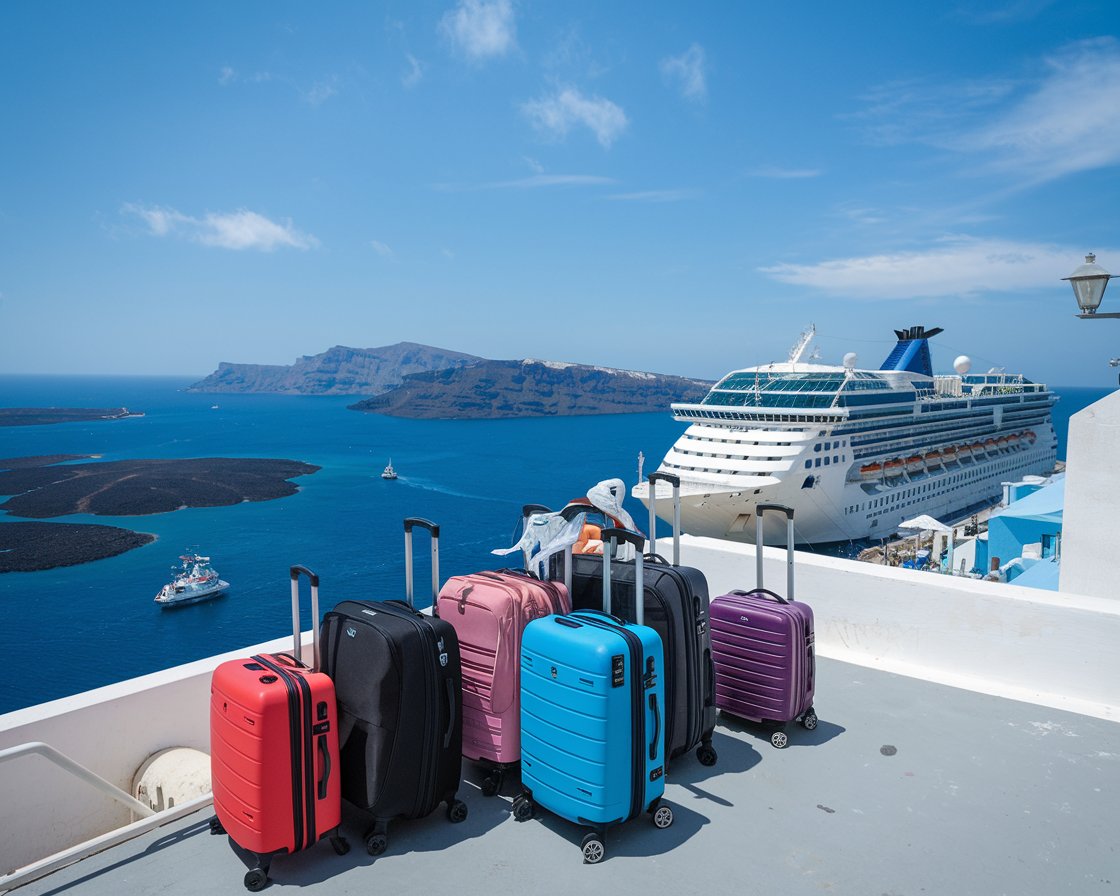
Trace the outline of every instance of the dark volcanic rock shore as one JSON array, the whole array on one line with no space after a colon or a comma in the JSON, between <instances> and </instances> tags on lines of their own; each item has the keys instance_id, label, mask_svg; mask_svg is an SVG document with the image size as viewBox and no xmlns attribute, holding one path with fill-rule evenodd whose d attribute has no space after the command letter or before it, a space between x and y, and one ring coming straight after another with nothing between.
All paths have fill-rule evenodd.
<instances>
[{"instance_id":1,"label":"dark volcanic rock shore","mask_svg":"<svg viewBox=\"0 0 1120 896\"><path fill-rule=\"evenodd\" d=\"M712 383L676 376L538 360L512 361L484 361L468 367L409 375L400 387L353 405L351 409L414 418L446 418L465 419L659 412L668 410L672 402L699 402L706 394Z\"/></svg>"},{"instance_id":2,"label":"dark volcanic rock shore","mask_svg":"<svg viewBox=\"0 0 1120 896\"><path fill-rule=\"evenodd\" d=\"M79 564L117 555L152 542L155 536L110 526L82 524L29 522L0 523L0 572L29 572Z\"/></svg>"},{"instance_id":3,"label":"dark volcanic rock shore","mask_svg":"<svg viewBox=\"0 0 1120 896\"><path fill-rule=\"evenodd\" d=\"M0 408L0 426L40 425L98 420L110 420L143 415L139 413L131 412L126 408L10 408Z\"/></svg>"},{"instance_id":4,"label":"dark volcanic rock shore","mask_svg":"<svg viewBox=\"0 0 1120 896\"><path fill-rule=\"evenodd\" d=\"M288 479L317 472L317 466L291 460L243 458L198 458L165 460L133 460L16 468L0 472L0 494L13 495L0 508L15 516L39 519L77 513L117 516L142 515L173 511L182 507L207 507L233 505L245 501L265 501L294 494L298 487Z\"/></svg>"}]
</instances>

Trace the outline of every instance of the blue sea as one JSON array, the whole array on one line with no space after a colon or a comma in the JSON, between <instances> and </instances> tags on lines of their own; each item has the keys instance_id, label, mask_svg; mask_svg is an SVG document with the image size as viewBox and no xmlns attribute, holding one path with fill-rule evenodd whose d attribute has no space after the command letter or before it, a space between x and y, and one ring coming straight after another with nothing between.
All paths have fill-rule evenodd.
<instances>
[{"instance_id":1,"label":"blue sea","mask_svg":"<svg viewBox=\"0 0 1120 896\"><path fill-rule=\"evenodd\" d=\"M667 413L482 421L407 420L347 410L354 397L198 394L182 391L194 380L181 378L0 376L0 406L128 407L145 415L116 421L0 428L0 458L52 454L98 455L105 459L200 457L273 457L307 461L323 469L295 480L300 492L284 499L139 517L66 516L57 521L115 525L157 535L155 542L111 559L48 571L0 574L0 616L11 670L0 687L1 713L291 633L289 566L303 564L321 575L321 610L343 599L383 599L404 597L403 518L420 515L441 524L440 577L504 565L490 550L511 545L519 535L521 505L534 502L559 507L605 477L635 482L639 450L651 471L684 427ZM166 611L152 602L184 549L197 547L233 586L227 597ZM1057 389L1062 398L1054 412L1062 458L1069 416L1111 390ZM415 535L417 606L431 604L428 535L419 529ZM401 478L385 482L379 475L390 457ZM626 507L640 524L647 518L644 507L630 499ZM303 627L311 627L308 600L303 601ZM0 513L0 525L15 520Z\"/></svg>"}]
</instances>

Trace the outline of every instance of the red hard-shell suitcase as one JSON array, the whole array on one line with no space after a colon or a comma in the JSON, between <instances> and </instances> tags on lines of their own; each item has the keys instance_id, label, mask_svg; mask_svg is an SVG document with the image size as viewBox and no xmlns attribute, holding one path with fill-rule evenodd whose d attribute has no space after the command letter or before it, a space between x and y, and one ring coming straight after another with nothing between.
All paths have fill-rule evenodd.
<instances>
[{"instance_id":1,"label":"red hard-shell suitcase","mask_svg":"<svg viewBox=\"0 0 1120 896\"><path fill-rule=\"evenodd\" d=\"M491 772L481 785L484 795L495 795L501 788L506 768L520 761L520 659L522 631L530 621L551 614L566 615L571 609L567 588L561 583L540 580L525 571L505 570L452 577L441 587L436 606L438 616L457 630L462 662L463 720L463 756L487 766Z\"/></svg>"},{"instance_id":2,"label":"red hard-shell suitcase","mask_svg":"<svg viewBox=\"0 0 1120 896\"><path fill-rule=\"evenodd\" d=\"M328 676L319 671L318 576L296 565L291 570L294 640L294 654L264 654L221 663L212 676L210 724L212 781L216 818L211 821L212 833L228 833L233 842L256 857L257 863L245 876L245 885L251 891L261 890L267 883L270 864L275 856L300 851L329 836L336 852L343 855L349 847L338 831L341 818L339 778L337 708L334 685ZM309 668L301 662L298 579L302 573L311 579L315 666Z\"/></svg>"},{"instance_id":3,"label":"red hard-shell suitcase","mask_svg":"<svg viewBox=\"0 0 1120 896\"><path fill-rule=\"evenodd\" d=\"M756 510L757 526L756 548L758 588L749 592L736 590L712 599L710 606L712 653L715 672L715 703L720 710L756 722L775 723L782 726L771 735L774 747L785 747L789 740L783 726L796 720L809 730L816 728L817 718L813 705L815 686L814 618L811 606L793 599L793 509L779 505L759 505ZM776 509L786 515L788 533L787 598L762 588L763 547L762 524L764 512Z\"/></svg>"}]
</instances>

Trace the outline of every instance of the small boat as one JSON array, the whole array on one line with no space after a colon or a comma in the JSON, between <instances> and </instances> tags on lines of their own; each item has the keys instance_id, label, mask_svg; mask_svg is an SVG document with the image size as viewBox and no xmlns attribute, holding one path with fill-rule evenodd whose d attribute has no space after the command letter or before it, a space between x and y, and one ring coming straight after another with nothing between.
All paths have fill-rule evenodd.
<instances>
[{"instance_id":1,"label":"small boat","mask_svg":"<svg viewBox=\"0 0 1120 896\"><path fill-rule=\"evenodd\" d=\"M905 465L901 459L894 459L884 463L884 474L889 477L901 475Z\"/></svg>"},{"instance_id":2,"label":"small boat","mask_svg":"<svg viewBox=\"0 0 1120 896\"><path fill-rule=\"evenodd\" d=\"M957 456L958 460L971 460L973 452L973 447L967 444L957 445L956 448Z\"/></svg>"},{"instance_id":3,"label":"small boat","mask_svg":"<svg viewBox=\"0 0 1120 896\"><path fill-rule=\"evenodd\" d=\"M1037 437L1036 433L1032 430L1027 430L1024 434L1025 439L1029 445L1033 445L1036 441Z\"/></svg>"},{"instance_id":4,"label":"small boat","mask_svg":"<svg viewBox=\"0 0 1120 896\"><path fill-rule=\"evenodd\" d=\"M178 606L195 603L217 597L226 592L230 583L220 579L219 575L210 564L210 558L193 553L188 553L180 556L181 566L172 568L174 575L172 581L164 586L155 597L155 602L163 607Z\"/></svg>"},{"instance_id":5,"label":"small boat","mask_svg":"<svg viewBox=\"0 0 1120 896\"><path fill-rule=\"evenodd\" d=\"M941 465L942 461L942 451L935 449L924 455L924 459L928 467L935 467Z\"/></svg>"},{"instance_id":6,"label":"small boat","mask_svg":"<svg viewBox=\"0 0 1120 896\"><path fill-rule=\"evenodd\" d=\"M916 473L924 471L925 467L925 463L923 459L920 455L914 455L907 458L906 463L906 469L908 473Z\"/></svg>"},{"instance_id":7,"label":"small boat","mask_svg":"<svg viewBox=\"0 0 1120 896\"><path fill-rule=\"evenodd\" d=\"M998 453L998 445L996 439L990 438L984 441L984 447L988 454L990 455Z\"/></svg>"},{"instance_id":8,"label":"small boat","mask_svg":"<svg viewBox=\"0 0 1120 896\"><path fill-rule=\"evenodd\" d=\"M866 481L879 479L883 471L883 465L877 462L872 463L861 466L860 471L861 479Z\"/></svg>"},{"instance_id":9,"label":"small boat","mask_svg":"<svg viewBox=\"0 0 1120 896\"><path fill-rule=\"evenodd\" d=\"M957 448L954 446L949 446L941 449L942 458L943 462L948 463L955 462L958 458Z\"/></svg>"},{"instance_id":10,"label":"small boat","mask_svg":"<svg viewBox=\"0 0 1120 896\"><path fill-rule=\"evenodd\" d=\"M381 474L381 478L388 480L394 480L398 478L398 476L393 466L390 458L388 465L384 469Z\"/></svg>"},{"instance_id":11,"label":"small boat","mask_svg":"<svg viewBox=\"0 0 1120 896\"><path fill-rule=\"evenodd\" d=\"M1009 446L1009 439L1005 436L1001 436L996 440L997 446L1000 451L1006 451Z\"/></svg>"},{"instance_id":12,"label":"small boat","mask_svg":"<svg viewBox=\"0 0 1120 896\"><path fill-rule=\"evenodd\" d=\"M1020 438L1019 434L1010 434L1007 438L1008 449L1014 450L1020 447Z\"/></svg>"}]
</instances>

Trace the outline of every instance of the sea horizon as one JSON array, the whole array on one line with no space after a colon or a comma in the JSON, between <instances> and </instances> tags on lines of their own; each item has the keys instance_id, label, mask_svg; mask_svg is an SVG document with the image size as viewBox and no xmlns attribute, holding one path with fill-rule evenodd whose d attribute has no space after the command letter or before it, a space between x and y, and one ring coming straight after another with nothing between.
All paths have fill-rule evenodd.
<instances>
[{"instance_id":1,"label":"sea horizon","mask_svg":"<svg viewBox=\"0 0 1120 896\"><path fill-rule=\"evenodd\" d=\"M355 396L311 396L268 393L191 393L187 376L0 375L4 406L57 406L127 407L144 415L116 420L0 428L0 458L56 454L99 455L101 460L204 457L274 457L316 464L319 472L296 478L297 494L276 500L140 516L66 515L55 521L111 525L155 535L154 542L111 558L47 571L0 573L0 612L17 666L37 669L19 688L0 692L1 713L290 633L289 565L307 565L322 577L322 610L344 599L404 598L403 518L426 517L441 525L441 581L452 575L519 564L521 556L497 557L490 550L510 546L518 538L521 506L527 502L559 507L604 478L622 478L629 489L636 481L639 450L650 473L685 427L668 413L473 420L412 420L347 410ZM232 586L228 596L193 606L163 611L152 601L181 552L195 547L212 557L215 568ZM1069 416L1113 390L1065 386L1053 411L1060 458L1064 458ZM427 535L416 533L416 606L430 604ZM629 497L625 506L643 528L649 516L643 505ZM380 473L390 456L401 478L382 481ZM753 582L753 570L743 569L745 585ZM21 520L2 513L0 525ZM304 603L304 628L310 625L309 607Z\"/></svg>"}]
</instances>

